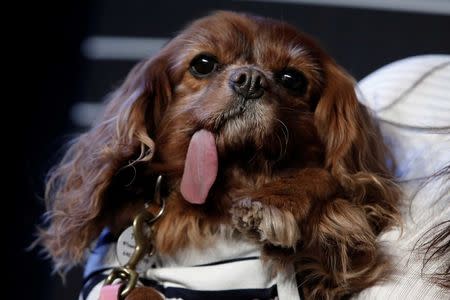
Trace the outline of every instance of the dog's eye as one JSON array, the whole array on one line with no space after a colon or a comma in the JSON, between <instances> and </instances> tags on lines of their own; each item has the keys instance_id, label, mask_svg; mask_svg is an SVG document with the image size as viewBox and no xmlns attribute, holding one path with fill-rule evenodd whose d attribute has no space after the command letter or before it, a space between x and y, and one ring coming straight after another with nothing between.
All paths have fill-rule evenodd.
<instances>
[{"instance_id":1,"label":"dog's eye","mask_svg":"<svg viewBox=\"0 0 450 300\"><path fill-rule=\"evenodd\" d=\"M291 91L296 93L297 94L303 94L306 90L307 84L307 80L304 74L296 69L289 68L279 72L276 76L278 81L286 88Z\"/></svg>"},{"instance_id":2,"label":"dog's eye","mask_svg":"<svg viewBox=\"0 0 450 300\"><path fill-rule=\"evenodd\" d=\"M218 63L216 59L213 56L205 54L203 54L196 56L191 62L190 67L190 71L194 76L199 77L204 77L215 71L217 69Z\"/></svg>"}]
</instances>

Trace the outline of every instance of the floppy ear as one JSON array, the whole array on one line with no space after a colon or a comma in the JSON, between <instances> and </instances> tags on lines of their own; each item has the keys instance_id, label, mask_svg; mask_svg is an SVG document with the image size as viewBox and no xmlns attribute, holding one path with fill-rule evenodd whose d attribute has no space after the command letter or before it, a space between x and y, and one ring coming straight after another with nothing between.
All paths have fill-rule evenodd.
<instances>
[{"instance_id":1,"label":"floppy ear","mask_svg":"<svg viewBox=\"0 0 450 300\"><path fill-rule=\"evenodd\" d=\"M395 207L399 197L399 189L393 182L391 173L386 164L388 152L379 131L365 107L359 103L355 91L354 80L332 61L330 60L324 63L325 71L325 89L317 105L315 112L315 125L326 149L325 166L341 184L349 195L352 195L351 202L364 205L374 232L378 233L387 226L394 223L398 213Z\"/></svg>"},{"instance_id":2,"label":"floppy ear","mask_svg":"<svg viewBox=\"0 0 450 300\"><path fill-rule=\"evenodd\" d=\"M55 269L61 270L81 261L85 251L107 223L118 207L117 201L124 201L128 199L111 199L115 196L109 193L113 180L120 170L135 163L150 161L155 150L151 132L158 123L171 96L171 88L167 71L167 59L161 55L153 59L137 64L129 74L121 87L116 90L109 99L104 113L100 120L92 129L76 138L70 145L62 161L49 172L46 188L46 197L49 227L40 231L39 239L55 262Z\"/></svg>"},{"instance_id":3,"label":"floppy ear","mask_svg":"<svg viewBox=\"0 0 450 300\"><path fill-rule=\"evenodd\" d=\"M326 167L330 169L333 174L352 174L361 171L386 171L384 165L384 152L383 143L378 138L378 132L372 123L369 115L365 107L359 103L355 91L354 80L332 61L325 64L325 89L321 98L318 103L315 113L315 121L319 134L324 142L326 147Z\"/></svg>"}]
</instances>

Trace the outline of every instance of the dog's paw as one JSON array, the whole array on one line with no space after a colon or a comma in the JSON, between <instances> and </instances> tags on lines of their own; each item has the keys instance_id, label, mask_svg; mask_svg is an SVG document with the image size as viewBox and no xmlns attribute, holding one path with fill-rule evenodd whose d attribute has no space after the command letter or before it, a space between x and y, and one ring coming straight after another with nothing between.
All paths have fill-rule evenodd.
<instances>
[{"instance_id":1,"label":"dog's paw","mask_svg":"<svg viewBox=\"0 0 450 300\"><path fill-rule=\"evenodd\" d=\"M248 197L236 203L231 209L232 222L235 228L248 237L260 241L261 239L261 234L258 229L262 220L263 216L263 206L260 202L256 201L252 201Z\"/></svg>"},{"instance_id":2,"label":"dog's paw","mask_svg":"<svg viewBox=\"0 0 450 300\"><path fill-rule=\"evenodd\" d=\"M300 231L296 221L292 213L288 211L281 210L275 207L265 205L258 201L253 201L248 198L246 198L235 203L231 209L232 222L236 229L249 238L262 242L278 246L285 247L294 248L300 237Z\"/></svg>"}]
</instances>

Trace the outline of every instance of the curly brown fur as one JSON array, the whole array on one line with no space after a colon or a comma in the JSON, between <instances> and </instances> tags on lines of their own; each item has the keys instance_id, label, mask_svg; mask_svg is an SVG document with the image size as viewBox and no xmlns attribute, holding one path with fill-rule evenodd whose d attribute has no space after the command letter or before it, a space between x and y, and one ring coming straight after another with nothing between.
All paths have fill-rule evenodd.
<instances>
[{"instance_id":1,"label":"curly brown fur","mask_svg":"<svg viewBox=\"0 0 450 300\"><path fill-rule=\"evenodd\" d=\"M207 247L223 226L241 233L241 238L257 240L264 250L265 259L278 265L295 264L300 286L308 299L337 299L357 292L383 278L389 266L376 241L378 235L398 221L397 205L399 192L385 163L387 152L378 131L366 109L357 100L354 90L354 82L313 40L289 25L274 20L228 12L219 12L195 22L171 41L157 56L136 66L120 88L111 96L104 115L95 127L72 142L65 157L49 174L46 197L48 203L50 226L41 230L40 240L54 260L57 270L82 262L87 248L105 226L110 226L116 232L128 224L136 208L151 195L155 176L163 173L168 191L167 213L157 225L155 241L156 250L168 256L188 246ZM202 128L214 134L219 160L219 172L204 204L194 205L184 200L180 192L180 182L191 137ZM240 68L249 68L261 75L263 94L251 101L244 101L230 87L230 79ZM190 70L191 61L200 53L208 53L218 61L217 70L202 78L197 78ZM281 84L279 75L292 68L301 73L305 81L301 89L293 91Z\"/></svg>"}]
</instances>

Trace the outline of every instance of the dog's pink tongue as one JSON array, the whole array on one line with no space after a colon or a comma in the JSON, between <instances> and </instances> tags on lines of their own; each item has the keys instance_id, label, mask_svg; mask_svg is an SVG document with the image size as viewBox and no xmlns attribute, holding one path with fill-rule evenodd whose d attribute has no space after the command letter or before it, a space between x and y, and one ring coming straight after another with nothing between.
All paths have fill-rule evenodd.
<instances>
[{"instance_id":1,"label":"dog's pink tongue","mask_svg":"<svg viewBox=\"0 0 450 300\"><path fill-rule=\"evenodd\" d=\"M218 161L217 152L214 135L210 132L204 129L195 133L191 139L187 153L180 189L183 196L188 202L196 204L203 204L207 197L208 193L216 178L218 167Z\"/></svg>"}]
</instances>

